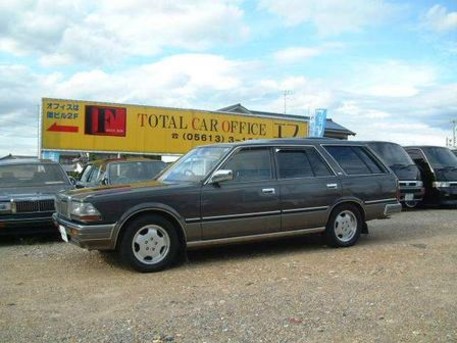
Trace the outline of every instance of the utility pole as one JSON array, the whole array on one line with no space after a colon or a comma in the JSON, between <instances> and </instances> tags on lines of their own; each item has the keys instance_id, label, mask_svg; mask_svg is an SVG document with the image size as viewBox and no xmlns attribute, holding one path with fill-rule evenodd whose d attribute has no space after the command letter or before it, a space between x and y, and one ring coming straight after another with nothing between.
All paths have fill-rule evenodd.
<instances>
[{"instance_id":1,"label":"utility pole","mask_svg":"<svg viewBox=\"0 0 457 343\"><path fill-rule=\"evenodd\" d=\"M453 119L455 120L452 120L451 122L453 125L453 133L452 144L454 148L457 147L457 136L456 138L457 131L456 133L457 129L457 120Z\"/></svg>"}]
</instances>

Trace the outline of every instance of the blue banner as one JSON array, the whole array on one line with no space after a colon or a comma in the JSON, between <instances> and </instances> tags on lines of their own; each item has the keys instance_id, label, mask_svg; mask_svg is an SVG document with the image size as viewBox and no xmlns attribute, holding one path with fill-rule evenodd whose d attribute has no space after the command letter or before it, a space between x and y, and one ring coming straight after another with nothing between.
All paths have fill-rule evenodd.
<instances>
[{"instance_id":1,"label":"blue banner","mask_svg":"<svg viewBox=\"0 0 457 343\"><path fill-rule=\"evenodd\" d=\"M326 121L327 113L327 109L316 109L315 112L314 116L311 118L309 136L312 137L323 137L324 135Z\"/></svg>"}]
</instances>

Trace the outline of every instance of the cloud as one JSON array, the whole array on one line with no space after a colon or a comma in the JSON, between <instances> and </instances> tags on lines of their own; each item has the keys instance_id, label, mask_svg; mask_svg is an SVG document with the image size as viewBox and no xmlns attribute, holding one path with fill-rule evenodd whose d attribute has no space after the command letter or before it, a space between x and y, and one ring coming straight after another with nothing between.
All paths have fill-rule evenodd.
<instances>
[{"instance_id":1,"label":"cloud","mask_svg":"<svg viewBox=\"0 0 457 343\"><path fill-rule=\"evenodd\" d=\"M409 97L418 94L422 88L430 86L437 82L438 75L435 66L408 63L397 60L390 60L386 61L381 61L377 63L365 63L359 64L352 70L352 77L349 78L349 86L348 91L363 95L398 98L399 97Z\"/></svg>"},{"instance_id":2,"label":"cloud","mask_svg":"<svg viewBox=\"0 0 457 343\"><path fill-rule=\"evenodd\" d=\"M446 32L450 31L457 30L457 12L448 12L447 8L443 6L439 5L435 5L429 9L423 18L423 22L424 26L431 30L438 32Z\"/></svg>"},{"instance_id":3,"label":"cloud","mask_svg":"<svg viewBox=\"0 0 457 343\"><path fill-rule=\"evenodd\" d=\"M286 0L282 1L272 0L259 0L259 8L277 15L284 19L285 23L290 26L294 26L308 23L313 25L321 36L337 35L347 32L355 32L359 31L364 27L376 24L388 17L394 12L394 6L382 0L354 0L350 1L342 0Z\"/></svg>"},{"instance_id":4,"label":"cloud","mask_svg":"<svg viewBox=\"0 0 457 343\"><path fill-rule=\"evenodd\" d=\"M291 63L300 62L304 60L335 51L343 48L343 44L337 43L325 43L320 46L310 47L291 47L275 52L273 56L278 62L283 63Z\"/></svg>"},{"instance_id":5,"label":"cloud","mask_svg":"<svg viewBox=\"0 0 457 343\"><path fill-rule=\"evenodd\" d=\"M243 22L243 12L238 6L238 1L220 1L216 2L207 0L185 1L158 1L132 0L127 3L120 1L102 1L94 2L81 0L56 2L49 0L20 1L11 8L4 6L5 12L0 14L0 49L17 55L38 54L46 67L73 62L93 65L118 63L132 56L154 56L169 48L203 51L216 45L237 44L249 35L249 29Z\"/></svg>"}]
</instances>

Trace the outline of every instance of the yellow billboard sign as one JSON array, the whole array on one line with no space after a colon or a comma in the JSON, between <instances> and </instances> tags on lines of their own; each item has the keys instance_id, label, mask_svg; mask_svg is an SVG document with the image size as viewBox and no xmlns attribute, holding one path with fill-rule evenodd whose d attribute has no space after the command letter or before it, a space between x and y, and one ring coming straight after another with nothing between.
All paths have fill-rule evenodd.
<instances>
[{"instance_id":1,"label":"yellow billboard sign","mask_svg":"<svg viewBox=\"0 0 457 343\"><path fill-rule=\"evenodd\" d=\"M233 142L254 139L261 139L295 137L306 137L308 132L308 122L303 118L292 119L288 118L264 116L258 116L220 112L133 105L115 104L96 102L42 98L42 150L70 150L100 152L144 153L155 154L183 154L195 146L216 143Z\"/></svg>"}]
</instances>

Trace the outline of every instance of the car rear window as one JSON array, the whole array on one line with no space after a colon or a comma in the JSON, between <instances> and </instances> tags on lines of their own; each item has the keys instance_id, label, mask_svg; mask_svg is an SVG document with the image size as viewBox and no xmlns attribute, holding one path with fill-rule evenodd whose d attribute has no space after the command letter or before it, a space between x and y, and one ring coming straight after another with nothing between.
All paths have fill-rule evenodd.
<instances>
[{"instance_id":1,"label":"car rear window","mask_svg":"<svg viewBox=\"0 0 457 343\"><path fill-rule=\"evenodd\" d=\"M25 164L10 165L0 166L0 188L5 187L27 187L42 186L58 184L68 184L68 180L62 168L57 164L53 164L45 163L41 164L33 163L29 164L23 163Z\"/></svg>"},{"instance_id":2,"label":"car rear window","mask_svg":"<svg viewBox=\"0 0 457 343\"><path fill-rule=\"evenodd\" d=\"M345 172L347 175L360 175L367 174L384 173L386 172L381 163L373 156L369 152L364 146L334 146L332 145L324 147L337 162Z\"/></svg>"}]
</instances>

